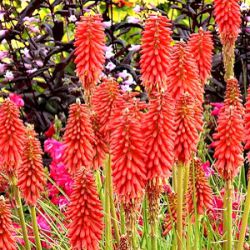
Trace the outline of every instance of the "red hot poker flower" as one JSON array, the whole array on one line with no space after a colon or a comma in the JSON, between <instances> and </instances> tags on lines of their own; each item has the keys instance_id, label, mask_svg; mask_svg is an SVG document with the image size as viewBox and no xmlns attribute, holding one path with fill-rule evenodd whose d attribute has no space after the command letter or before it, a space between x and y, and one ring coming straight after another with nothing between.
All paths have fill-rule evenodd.
<instances>
[{"instance_id":1,"label":"red hot poker flower","mask_svg":"<svg viewBox=\"0 0 250 250\"><path fill-rule=\"evenodd\" d=\"M240 7L238 1L239 0L214 0L214 8L215 20L218 26L219 33L221 38L221 41L223 45L232 46L235 42L239 33L241 22L241 18Z\"/></svg>"},{"instance_id":2,"label":"red hot poker flower","mask_svg":"<svg viewBox=\"0 0 250 250\"><path fill-rule=\"evenodd\" d=\"M155 98L150 100L148 109L149 109L148 113L144 116L143 123L144 132L145 140L145 145L146 153L147 157L146 162L148 179L151 180L155 178L164 178L169 176L174 162L174 145L175 133L174 129L175 125L175 114L174 107L172 99L167 92L165 93L158 93Z\"/></svg>"},{"instance_id":3,"label":"red hot poker flower","mask_svg":"<svg viewBox=\"0 0 250 250\"><path fill-rule=\"evenodd\" d=\"M68 226L70 243L72 249L79 250L85 249L92 250L96 250L100 249L99 244L101 239L104 226L103 221L102 205L98 196L96 185L91 171L86 171L85 169L81 169L75 176L75 181L73 191L70 197L70 203L68 207L66 216L70 222Z\"/></svg>"},{"instance_id":4,"label":"red hot poker flower","mask_svg":"<svg viewBox=\"0 0 250 250\"><path fill-rule=\"evenodd\" d=\"M189 93L194 99L198 99L202 104L203 98L203 92L201 84L198 77L198 70L197 65L192 55L184 42L179 42L174 46L173 51L170 62L170 66L168 76L169 84L168 88L173 98L176 100L185 92Z\"/></svg>"},{"instance_id":5,"label":"red hot poker flower","mask_svg":"<svg viewBox=\"0 0 250 250\"><path fill-rule=\"evenodd\" d=\"M245 107L246 108L245 111L245 144L246 142L245 146L245 149L249 150L250 148L250 88L249 86L248 91ZM250 174L250 169L249 172Z\"/></svg>"},{"instance_id":6,"label":"red hot poker flower","mask_svg":"<svg viewBox=\"0 0 250 250\"><path fill-rule=\"evenodd\" d=\"M18 186L20 189L25 200L28 205L36 205L37 201L39 198L46 184L46 179L42 161L42 151L41 147L40 142L37 138L37 134L31 126L26 129L26 137L24 141L24 146L22 158L22 164L18 168Z\"/></svg>"},{"instance_id":7,"label":"red hot poker flower","mask_svg":"<svg viewBox=\"0 0 250 250\"><path fill-rule=\"evenodd\" d=\"M122 110L118 109L112 117L111 148L112 161L113 181L116 191L120 199L125 203L130 203L130 201L141 197L144 191L146 179L145 158L144 145L142 134L142 130L141 125L128 108Z\"/></svg>"},{"instance_id":8,"label":"red hot poker flower","mask_svg":"<svg viewBox=\"0 0 250 250\"><path fill-rule=\"evenodd\" d=\"M212 55L213 47L212 35L209 31L205 31L201 28L200 28L198 33L191 34L188 44L188 46L190 50L190 52L193 56L197 64L199 72L199 74L203 87L206 82L210 74L211 70Z\"/></svg>"},{"instance_id":9,"label":"red hot poker flower","mask_svg":"<svg viewBox=\"0 0 250 250\"><path fill-rule=\"evenodd\" d=\"M97 82L100 75L102 71L105 60L104 54L105 46L105 37L104 28L102 23L102 19L100 15L81 16L81 21L77 23L75 35L76 40L74 44L76 48L75 51L76 59L75 57L76 69L77 73L81 80L83 85L83 88L87 91L91 91L94 87Z\"/></svg>"},{"instance_id":10,"label":"red hot poker flower","mask_svg":"<svg viewBox=\"0 0 250 250\"><path fill-rule=\"evenodd\" d=\"M69 111L69 116L65 130L65 133L63 137L63 143L65 147L64 153L62 157L65 164L68 169L70 174L74 175L80 168L84 167L89 169L92 165L94 153L93 149L94 135L91 124L90 119L90 115L89 110L87 106L83 104L75 103L70 106Z\"/></svg>"},{"instance_id":11,"label":"red hot poker flower","mask_svg":"<svg viewBox=\"0 0 250 250\"><path fill-rule=\"evenodd\" d=\"M142 37L142 43L141 58L140 63L141 69L142 81L148 92L165 90L166 86L167 74L169 66L169 60L171 47L170 44L172 40L171 37L172 32L170 28L171 27L170 20L163 16L158 16L152 15L146 20L145 27Z\"/></svg>"},{"instance_id":12,"label":"red hot poker flower","mask_svg":"<svg viewBox=\"0 0 250 250\"><path fill-rule=\"evenodd\" d=\"M4 197L2 196L0 196L0 249L9 250L16 250L17 248L15 240L13 236L14 234L14 229L12 225L11 218L11 212L10 207L5 201Z\"/></svg>"},{"instance_id":13,"label":"red hot poker flower","mask_svg":"<svg viewBox=\"0 0 250 250\"><path fill-rule=\"evenodd\" d=\"M116 101L119 96L120 96L119 85L113 78L108 78L110 79L105 79L96 89L93 94L92 101L93 109L98 117L100 126L100 133L104 133L106 141L109 142L109 137L110 131L109 127L110 123L110 118L116 106Z\"/></svg>"},{"instance_id":14,"label":"red hot poker flower","mask_svg":"<svg viewBox=\"0 0 250 250\"><path fill-rule=\"evenodd\" d=\"M0 105L0 150L1 164L4 168L6 172L12 175L16 169L21 163L21 156L23 149L23 144L25 132L25 128L22 121L19 118L19 111L17 107L14 103L7 99Z\"/></svg>"},{"instance_id":15,"label":"red hot poker flower","mask_svg":"<svg viewBox=\"0 0 250 250\"><path fill-rule=\"evenodd\" d=\"M176 104L176 120L175 131L176 135L175 142L175 153L176 161L186 164L191 160L191 154L196 151L196 147L199 139L198 131L196 127L195 111L194 108L195 103L192 97L187 93L183 93L179 99Z\"/></svg>"},{"instance_id":16,"label":"red hot poker flower","mask_svg":"<svg viewBox=\"0 0 250 250\"><path fill-rule=\"evenodd\" d=\"M199 159L195 159L190 165L190 169L188 190L186 194L188 209L189 213L194 213L194 203L196 199L197 209L197 213L200 214L204 214L205 210L208 209L212 209L213 207L213 195L211 187L209 186L208 179L206 178L204 170L203 170L201 161Z\"/></svg>"}]
</instances>

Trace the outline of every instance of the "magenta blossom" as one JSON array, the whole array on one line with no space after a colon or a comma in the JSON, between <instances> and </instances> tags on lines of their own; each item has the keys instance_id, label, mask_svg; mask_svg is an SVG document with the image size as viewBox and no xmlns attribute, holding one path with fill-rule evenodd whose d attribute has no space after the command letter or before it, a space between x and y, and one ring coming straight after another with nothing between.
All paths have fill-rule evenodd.
<instances>
[{"instance_id":1,"label":"magenta blossom","mask_svg":"<svg viewBox=\"0 0 250 250\"><path fill-rule=\"evenodd\" d=\"M51 228L49 224L45 218L45 215L38 215L37 218L37 222L40 229L46 231L46 232L50 232Z\"/></svg>"},{"instance_id":2,"label":"magenta blossom","mask_svg":"<svg viewBox=\"0 0 250 250\"><path fill-rule=\"evenodd\" d=\"M54 161L59 161L62 156L64 152L65 147L62 142L60 142L52 138L48 138L50 139L45 140L44 145L45 152L49 153L51 157L52 157Z\"/></svg>"},{"instance_id":3,"label":"magenta blossom","mask_svg":"<svg viewBox=\"0 0 250 250\"><path fill-rule=\"evenodd\" d=\"M211 166L209 161L206 161L206 162L202 164L202 167L205 173L205 176L208 178L212 175L214 174L214 170Z\"/></svg>"},{"instance_id":4,"label":"magenta blossom","mask_svg":"<svg viewBox=\"0 0 250 250\"><path fill-rule=\"evenodd\" d=\"M213 112L212 110L211 115L216 116L218 116L220 111L224 104L222 103L211 103L211 106L214 107Z\"/></svg>"},{"instance_id":5,"label":"magenta blossom","mask_svg":"<svg viewBox=\"0 0 250 250\"><path fill-rule=\"evenodd\" d=\"M22 107L24 106L24 102L21 96L17 94L13 93L10 93L9 96L10 100L14 103L15 103L17 107Z\"/></svg>"}]
</instances>

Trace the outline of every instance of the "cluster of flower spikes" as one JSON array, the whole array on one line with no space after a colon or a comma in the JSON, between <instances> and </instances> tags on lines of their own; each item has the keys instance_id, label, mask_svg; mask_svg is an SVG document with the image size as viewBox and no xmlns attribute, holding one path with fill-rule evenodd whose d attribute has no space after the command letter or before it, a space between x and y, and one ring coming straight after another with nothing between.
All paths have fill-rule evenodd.
<instances>
[{"instance_id":1,"label":"cluster of flower spikes","mask_svg":"<svg viewBox=\"0 0 250 250\"><path fill-rule=\"evenodd\" d=\"M167 74L169 66L169 61L171 48L170 44L172 40L171 36L172 32L170 28L171 27L170 20L163 16L151 15L146 21L144 30L142 36L141 55L140 64L141 72L141 76L142 82L146 89L149 94L152 92L158 91L165 90L167 82Z\"/></svg>"},{"instance_id":2,"label":"cluster of flower spikes","mask_svg":"<svg viewBox=\"0 0 250 250\"><path fill-rule=\"evenodd\" d=\"M92 102L91 102L93 110L96 114L98 118L99 126L99 133L103 134L104 135L104 139L109 146L110 142L110 128L111 118L113 113L117 106L117 99L120 98L121 93L119 88L119 84L112 78L106 78L108 79L104 79L102 83L98 86L94 92L92 99Z\"/></svg>"},{"instance_id":3,"label":"cluster of flower spikes","mask_svg":"<svg viewBox=\"0 0 250 250\"><path fill-rule=\"evenodd\" d=\"M68 235L70 240L71 248L77 250L87 249L90 250L95 250L99 249L99 243L101 239L104 226L103 221L102 205L98 195L96 186L92 171L82 168L77 172L72 193L70 196L70 202L66 213L66 217L70 222L67 227L69 231Z\"/></svg>"},{"instance_id":4,"label":"cluster of flower spikes","mask_svg":"<svg viewBox=\"0 0 250 250\"><path fill-rule=\"evenodd\" d=\"M15 240L13 234L14 236L14 228L11 221L11 213L10 206L5 200L3 196L0 196L0 249L9 250L16 250L17 248Z\"/></svg>"},{"instance_id":5,"label":"cluster of flower spikes","mask_svg":"<svg viewBox=\"0 0 250 250\"><path fill-rule=\"evenodd\" d=\"M220 113L219 112L217 131L214 135L214 145L215 149L214 158L216 159L215 166L221 176L224 180L231 180L238 174L240 167L243 163L244 160L243 155L243 145L242 145L244 137L244 108L241 102L239 88L238 83L236 79L232 78L227 81L226 95L225 96L224 105Z\"/></svg>"},{"instance_id":6,"label":"cluster of flower spikes","mask_svg":"<svg viewBox=\"0 0 250 250\"><path fill-rule=\"evenodd\" d=\"M142 126L139 121L139 117L133 106L128 103L127 107L124 107L124 99L118 105L112 116L111 135L111 140L110 144L112 157L112 163L113 181L116 193L117 193L120 200L125 204L129 204L133 201L140 199L144 191L146 180L145 154L142 130Z\"/></svg>"},{"instance_id":7,"label":"cluster of flower spikes","mask_svg":"<svg viewBox=\"0 0 250 250\"><path fill-rule=\"evenodd\" d=\"M21 164L24 138L25 134L25 128L22 122L19 117L19 111L17 107L13 102L7 99L0 105L0 150L1 168L7 173L11 175L15 174L17 167Z\"/></svg>"},{"instance_id":8,"label":"cluster of flower spikes","mask_svg":"<svg viewBox=\"0 0 250 250\"><path fill-rule=\"evenodd\" d=\"M173 192L171 188L168 188L167 193L167 198L168 206L163 226L164 230L162 234L165 236L170 232L173 227L174 229L176 222L177 224L177 194ZM185 221L185 219L187 215L187 208L186 204L184 204L183 207L183 224ZM185 200L183 201L185 202Z\"/></svg>"},{"instance_id":9,"label":"cluster of flower spikes","mask_svg":"<svg viewBox=\"0 0 250 250\"><path fill-rule=\"evenodd\" d=\"M174 143L175 160L180 163L184 164L188 164L190 160L192 155L196 150L196 146L198 142L199 138L199 134L196 125L197 120L196 120L194 107L195 105L194 99L187 93L183 93L177 101L175 109L176 109L175 128L175 145Z\"/></svg>"},{"instance_id":10,"label":"cluster of flower spikes","mask_svg":"<svg viewBox=\"0 0 250 250\"><path fill-rule=\"evenodd\" d=\"M197 64L200 78L202 85L204 86L209 76L211 71L212 61L212 55L213 47L212 34L208 31L204 31L201 27L198 32L199 33L192 33L188 42L188 45L190 52L193 56Z\"/></svg>"},{"instance_id":11,"label":"cluster of flower spikes","mask_svg":"<svg viewBox=\"0 0 250 250\"><path fill-rule=\"evenodd\" d=\"M244 119L245 127L245 149L248 150L250 149L250 88L249 86L248 91L245 106L245 115ZM248 160L250 163L250 154L248 151L247 158L248 156ZM248 175L250 176L250 168L248 171Z\"/></svg>"},{"instance_id":12,"label":"cluster of flower spikes","mask_svg":"<svg viewBox=\"0 0 250 250\"><path fill-rule=\"evenodd\" d=\"M155 97L150 99L148 107L148 112L144 115L143 122L143 130L145 143L144 144L146 151L147 159L146 157L147 175L147 179L152 180L155 178L165 178L170 176L172 168L174 161L174 147L175 133L174 129L175 123L174 124L175 117L174 102L169 93L167 92L155 94Z\"/></svg>"},{"instance_id":13,"label":"cluster of flower spikes","mask_svg":"<svg viewBox=\"0 0 250 250\"><path fill-rule=\"evenodd\" d=\"M104 28L101 16L96 14L97 15L90 15L81 17L81 21L77 23L75 35L75 51L76 59L75 57L76 69L77 73L80 78L83 85L84 89L87 93L92 91L96 84L102 71L105 60L104 54L105 46L105 37Z\"/></svg>"},{"instance_id":14,"label":"cluster of flower spikes","mask_svg":"<svg viewBox=\"0 0 250 250\"><path fill-rule=\"evenodd\" d=\"M81 104L77 102L71 105L69 109L69 116L63 138L63 143L65 146L63 157L63 161L67 168L70 174L73 175L82 167L88 168L89 170L92 165L94 152L92 144L94 143L94 135L90 119L90 110L85 104Z\"/></svg>"},{"instance_id":15,"label":"cluster of flower spikes","mask_svg":"<svg viewBox=\"0 0 250 250\"><path fill-rule=\"evenodd\" d=\"M230 47L234 46L234 44L238 36L240 30L241 20L240 6L239 5L238 0L214 0L214 9L215 19L216 23L217 23L221 41L224 46L228 46Z\"/></svg>"},{"instance_id":16,"label":"cluster of flower spikes","mask_svg":"<svg viewBox=\"0 0 250 250\"><path fill-rule=\"evenodd\" d=\"M42 191L43 191L46 184L46 179L42 159L42 151L41 147L40 142L37 138L37 134L31 126L26 127L26 136L25 136L23 152L22 157L22 165L19 166L17 170L18 178L18 186L21 191L23 197L28 205L36 205L37 201L41 195Z\"/></svg>"},{"instance_id":17,"label":"cluster of flower spikes","mask_svg":"<svg viewBox=\"0 0 250 250\"><path fill-rule=\"evenodd\" d=\"M189 181L188 189L186 195L188 210L189 213L193 213L195 212L194 208L194 204L197 204L197 213L200 214L204 214L206 209L212 209L213 207L213 193L211 188L208 182L208 180L203 169L202 168L202 164L200 159L195 159L191 162L190 166Z\"/></svg>"}]
</instances>

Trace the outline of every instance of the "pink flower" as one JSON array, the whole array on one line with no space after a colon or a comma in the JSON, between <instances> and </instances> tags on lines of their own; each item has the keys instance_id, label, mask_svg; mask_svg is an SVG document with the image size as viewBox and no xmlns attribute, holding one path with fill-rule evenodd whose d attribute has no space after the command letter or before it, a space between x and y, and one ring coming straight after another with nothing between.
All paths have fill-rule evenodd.
<instances>
[{"instance_id":1,"label":"pink flower","mask_svg":"<svg viewBox=\"0 0 250 250\"><path fill-rule=\"evenodd\" d=\"M218 116L220 111L224 104L222 103L211 103L211 106L214 107L213 112L212 110L211 115L216 116Z\"/></svg>"},{"instance_id":2,"label":"pink flower","mask_svg":"<svg viewBox=\"0 0 250 250\"><path fill-rule=\"evenodd\" d=\"M69 202L69 201L65 196L61 196L58 201L58 205L60 210L61 210L65 209Z\"/></svg>"},{"instance_id":3,"label":"pink flower","mask_svg":"<svg viewBox=\"0 0 250 250\"><path fill-rule=\"evenodd\" d=\"M62 142L60 142L52 138L48 138L44 143L44 146L45 152L49 153L53 160L58 161L59 161L62 156L64 152L65 147Z\"/></svg>"},{"instance_id":4,"label":"pink flower","mask_svg":"<svg viewBox=\"0 0 250 250\"><path fill-rule=\"evenodd\" d=\"M37 222L40 229L46 231L46 232L50 232L51 228L49 224L45 218L47 216L43 215L38 215L37 218Z\"/></svg>"},{"instance_id":5,"label":"pink flower","mask_svg":"<svg viewBox=\"0 0 250 250\"><path fill-rule=\"evenodd\" d=\"M17 107L22 107L24 106L24 102L21 96L17 94L13 93L10 93L9 96L10 100L14 103L15 103Z\"/></svg>"},{"instance_id":6,"label":"pink flower","mask_svg":"<svg viewBox=\"0 0 250 250\"><path fill-rule=\"evenodd\" d=\"M206 162L202 164L202 167L205 173L205 176L208 178L212 175L214 174L214 170L211 166L209 161L206 161Z\"/></svg>"}]
</instances>

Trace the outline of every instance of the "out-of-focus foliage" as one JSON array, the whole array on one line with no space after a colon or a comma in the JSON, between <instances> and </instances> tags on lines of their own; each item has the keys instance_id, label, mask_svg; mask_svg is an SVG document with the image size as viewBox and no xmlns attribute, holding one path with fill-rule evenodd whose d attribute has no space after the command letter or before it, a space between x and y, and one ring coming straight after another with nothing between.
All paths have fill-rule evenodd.
<instances>
[{"instance_id":1,"label":"out-of-focus foliage","mask_svg":"<svg viewBox=\"0 0 250 250\"><path fill-rule=\"evenodd\" d=\"M57 114L64 123L67 113L68 105L75 101L75 97L82 97L81 83L75 73L74 56L74 35L75 25L80 16L89 13L101 13L104 21L107 38L106 66L103 73L117 78L124 90L131 90L144 91L140 86L139 53L140 39L144 21L150 14L162 13L172 20L175 40L187 40L190 33L196 32L200 27L211 30L214 36L215 50L211 82L206 87L207 100L221 100L223 96L225 87L223 76L223 67L221 55L221 45L217 36L212 15L212 0L187 1L183 0L170 0L166 1L160 0L149 1L121 0L94 1L80 0L2 0L0 6L0 88L6 90L1 94L6 96L6 91L17 92L23 96L25 103L25 118L29 123L34 123L38 131L43 132L47 129ZM235 71L244 92L246 87L249 76L250 63L249 54L249 37L250 33L249 22L247 18L250 13L248 7L250 0L248 0L242 8L243 18L241 33L237 42ZM142 92L141 97L146 98Z\"/></svg>"}]
</instances>

